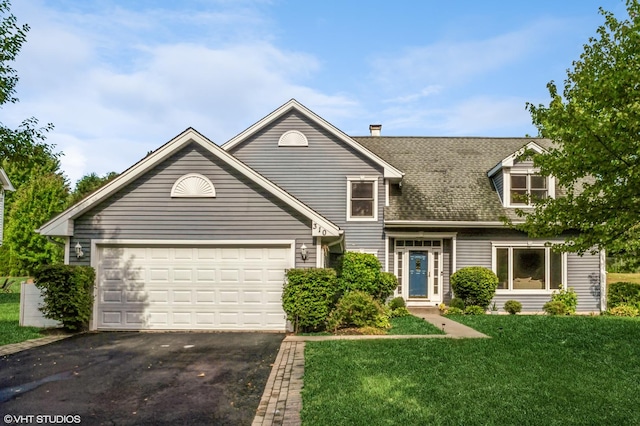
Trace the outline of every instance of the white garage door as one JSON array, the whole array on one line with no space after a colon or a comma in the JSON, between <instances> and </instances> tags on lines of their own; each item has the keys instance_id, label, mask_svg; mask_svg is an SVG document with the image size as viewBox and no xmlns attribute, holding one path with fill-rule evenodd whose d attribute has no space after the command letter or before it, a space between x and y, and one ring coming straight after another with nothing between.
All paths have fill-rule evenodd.
<instances>
[{"instance_id":1,"label":"white garage door","mask_svg":"<svg viewBox=\"0 0 640 426\"><path fill-rule=\"evenodd\" d=\"M96 328L113 330L138 329L284 330L285 326L285 315L282 309L281 296L285 269L292 267L291 246L229 247L130 247L98 246L98 290L96 320Z\"/></svg>"}]
</instances>

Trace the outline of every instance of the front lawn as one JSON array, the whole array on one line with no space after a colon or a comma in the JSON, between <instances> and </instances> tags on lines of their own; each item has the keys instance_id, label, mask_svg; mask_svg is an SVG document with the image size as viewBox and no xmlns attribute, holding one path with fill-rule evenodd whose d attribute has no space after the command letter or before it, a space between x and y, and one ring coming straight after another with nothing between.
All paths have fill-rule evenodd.
<instances>
[{"instance_id":1,"label":"front lawn","mask_svg":"<svg viewBox=\"0 0 640 426\"><path fill-rule=\"evenodd\" d=\"M32 327L19 327L20 307L20 282L24 279L16 278L10 288L8 293L0 292L0 345L13 343L17 343L31 339L42 337L38 328ZM3 277L0 282L5 282Z\"/></svg>"},{"instance_id":2,"label":"front lawn","mask_svg":"<svg viewBox=\"0 0 640 426\"><path fill-rule=\"evenodd\" d=\"M391 327L386 334L391 335L417 335L440 334L445 334L442 330L421 318L411 315L402 317L398 317L390 319Z\"/></svg>"},{"instance_id":3,"label":"front lawn","mask_svg":"<svg viewBox=\"0 0 640 426\"><path fill-rule=\"evenodd\" d=\"M607 273L607 284L618 282L627 282L640 283L640 273Z\"/></svg>"},{"instance_id":4,"label":"front lawn","mask_svg":"<svg viewBox=\"0 0 640 426\"><path fill-rule=\"evenodd\" d=\"M452 318L491 336L491 339L440 339L306 342L302 420L307 425L363 424L368 425L394 424L501 425L542 424L640 424L637 396L640 387L640 320L609 317L469 316Z\"/></svg>"}]
</instances>

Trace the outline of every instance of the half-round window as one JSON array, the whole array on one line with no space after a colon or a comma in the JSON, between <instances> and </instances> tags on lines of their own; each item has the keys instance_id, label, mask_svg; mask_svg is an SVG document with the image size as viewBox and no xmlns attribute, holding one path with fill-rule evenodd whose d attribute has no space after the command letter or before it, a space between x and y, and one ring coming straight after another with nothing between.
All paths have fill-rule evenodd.
<instances>
[{"instance_id":1,"label":"half-round window","mask_svg":"<svg viewBox=\"0 0 640 426\"><path fill-rule=\"evenodd\" d=\"M308 141L305 135L299 131L295 130L291 130L282 134L278 142L278 146L308 146Z\"/></svg>"},{"instance_id":2,"label":"half-round window","mask_svg":"<svg viewBox=\"0 0 640 426\"><path fill-rule=\"evenodd\" d=\"M206 177L197 173L190 173L178 178L174 184L171 191L171 197L179 197L204 198L208 197L211 198L216 196L215 189L210 180Z\"/></svg>"}]
</instances>

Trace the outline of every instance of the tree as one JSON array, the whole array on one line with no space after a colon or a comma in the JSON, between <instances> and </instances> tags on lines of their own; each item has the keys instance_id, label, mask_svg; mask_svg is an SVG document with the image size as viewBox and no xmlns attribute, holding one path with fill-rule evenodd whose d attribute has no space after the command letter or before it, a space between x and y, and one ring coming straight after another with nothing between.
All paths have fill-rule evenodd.
<instances>
[{"instance_id":1,"label":"tree","mask_svg":"<svg viewBox=\"0 0 640 426\"><path fill-rule=\"evenodd\" d=\"M0 122L0 166L6 171L17 192L5 193L5 242L0 248L0 275L5 275L12 271L23 271L31 268L28 259L46 259L51 262L55 257L62 259L62 251L50 241L39 237L33 231L51 217L44 217L45 212L59 212L58 208L25 201L34 193L33 182L42 182L44 186L34 190L50 189L55 192L49 194L65 204L67 197L67 191L65 181L60 170L60 153L53 152L54 146L45 143L45 134L54 127L50 124L41 128L35 118L28 118L16 129L11 129ZM26 35L29 29L28 25L18 25L16 17L10 13L10 1L0 0L0 107L18 101L15 92L18 76L12 65L26 39ZM20 204L14 209L13 202L20 198ZM31 253L21 253L20 250L27 247ZM40 193L36 198L47 198L44 194ZM27 207L34 210L28 212Z\"/></svg>"},{"instance_id":2,"label":"tree","mask_svg":"<svg viewBox=\"0 0 640 426\"><path fill-rule=\"evenodd\" d=\"M44 264L53 264L61 262L63 258L63 244L50 240L44 236L37 234L35 230L55 215L63 211L67 204L67 196L68 192L65 180L58 174L51 174L38 176L17 189L13 202L7 214L8 223L6 227L3 247L7 250L9 273L14 276L19 276L33 273L38 266Z\"/></svg>"},{"instance_id":3,"label":"tree","mask_svg":"<svg viewBox=\"0 0 640 426\"><path fill-rule=\"evenodd\" d=\"M118 176L117 172L110 172L101 177L94 173L87 174L77 181L75 189L70 195L70 199L69 203L71 206Z\"/></svg>"},{"instance_id":4,"label":"tree","mask_svg":"<svg viewBox=\"0 0 640 426\"><path fill-rule=\"evenodd\" d=\"M628 19L617 20L612 13L599 9L605 21L597 30L597 36L590 38L578 60L568 70L562 95L553 81L547 85L551 98L549 106L526 104L541 137L552 139L554 145L547 153L539 154L529 153L543 176L554 176L563 196L538 202L532 214L519 212L526 222L517 228L524 230L532 237L566 236L565 243L558 245L559 249L580 254L596 249L605 249L610 253L638 259L640 254L640 6L637 0L627 0Z\"/></svg>"}]
</instances>

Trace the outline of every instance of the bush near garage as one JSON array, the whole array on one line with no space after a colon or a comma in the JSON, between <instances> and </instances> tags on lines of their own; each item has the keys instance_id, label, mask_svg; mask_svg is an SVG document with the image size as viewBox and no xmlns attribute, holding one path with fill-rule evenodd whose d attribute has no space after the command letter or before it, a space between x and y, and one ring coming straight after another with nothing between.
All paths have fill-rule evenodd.
<instances>
[{"instance_id":1,"label":"bush near garage","mask_svg":"<svg viewBox=\"0 0 640 426\"><path fill-rule=\"evenodd\" d=\"M288 319L292 324L295 332L318 331L325 329L326 321L333 307L338 290L336 271L328 268L324 269L306 268L304 269L289 269L286 273L286 280L282 294L283 307Z\"/></svg>"},{"instance_id":2,"label":"bush near garage","mask_svg":"<svg viewBox=\"0 0 640 426\"><path fill-rule=\"evenodd\" d=\"M494 296L498 285L498 278L494 272L487 268L476 266L462 268L450 276L450 283L456 299L457 298L462 299L465 307L474 305L479 306L486 310Z\"/></svg>"},{"instance_id":3,"label":"bush near garage","mask_svg":"<svg viewBox=\"0 0 640 426\"><path fill-rule=\"evenodd\" d=\"M616 282L608 285L607 296L607 304L608 308L613 308L622 304L636 306L640 306L640 284L628 282Z\"/></svg>"},{"instance_id":4,"label":"bush near garage","mask_svg":"<svg viewBox=\"0 0 640 426\"><path fill-rule=\"evenodd\" d=\"M376 255L356 252L345 252L340 261L337 270L339 285L343 294L353 291L362 291L370 295L376 300L382 303L393 293L398 284L397 279L394 274L381 271L382 267Z\"/></svg>"},{"instance_id":5,"label":"bush near garage","mask_svg":"<svg viewBox=\"0 0 640 426\"><path fill-rule=\"evenodd\" d=\"M91 316L94 299L93 295L95 276L95 270L89 266L57 265L40 266L34 275L34 282L43 294L44 304L40 309L46 318L57 320L63 324L63 328L69 331L83 331L88 329L89 321Z\"/></svg>"}]
</instances>

